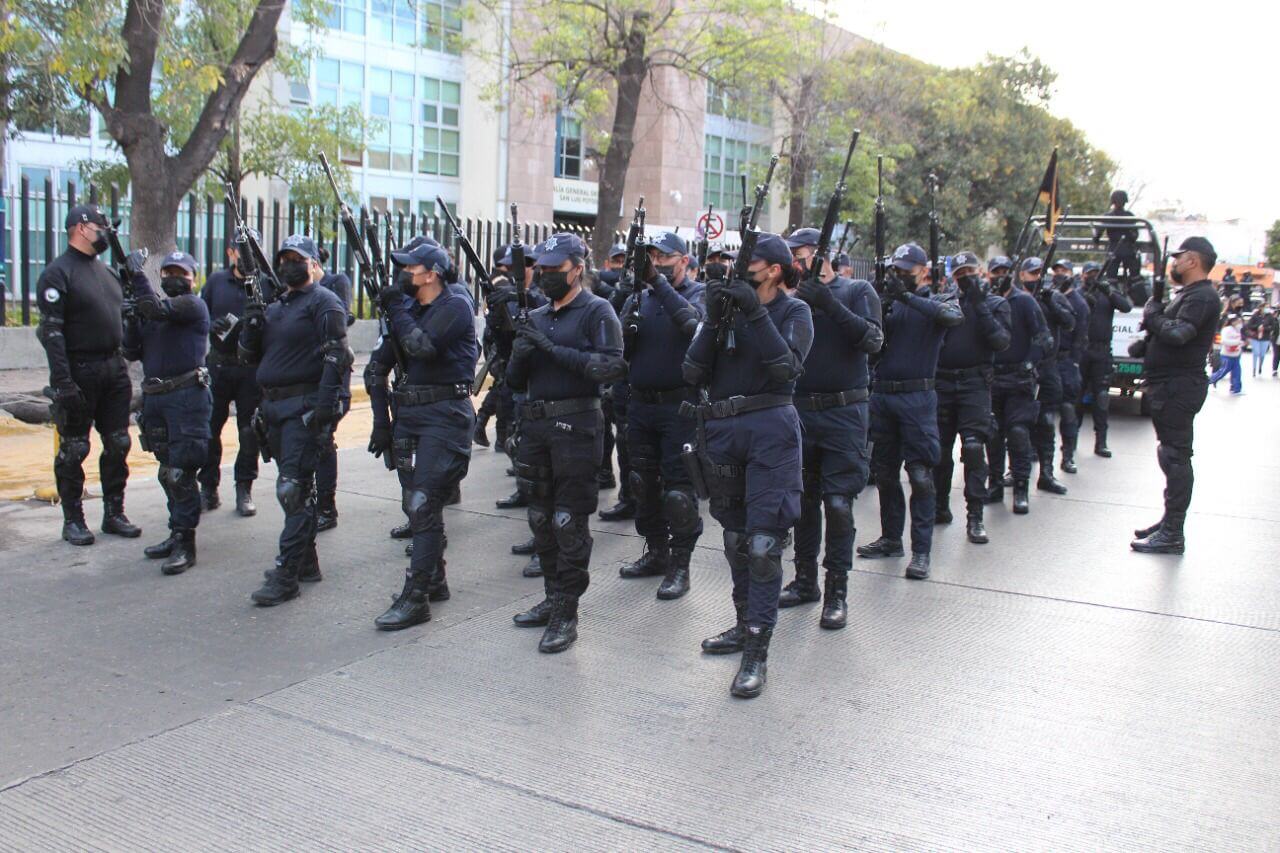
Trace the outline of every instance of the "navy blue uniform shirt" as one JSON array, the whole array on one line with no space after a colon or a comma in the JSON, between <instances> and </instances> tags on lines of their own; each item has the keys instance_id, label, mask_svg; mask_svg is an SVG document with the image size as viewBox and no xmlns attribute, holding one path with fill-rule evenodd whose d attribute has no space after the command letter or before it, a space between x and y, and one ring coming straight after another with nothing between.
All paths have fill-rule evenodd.
<instances>
[{"instance_id":1,"label":"navy blue uniform shirt","mask_svg":"<svg viewBox=\"0 0 1280 853\"><path fill-rule=\"evenodd\" d=\"M1114 316L1116 312L1128 312L1134 307L1125 295L1112 288L1109 293L1103 293L1101 289L1096 288L1086 292L1085 298L1090 307L1088 326L1088 343L1093 344L1104 343L1109 345L1112 340L1114 328Z\"/></svg>"},{"instance_id":2,"label":"navy blue uniform shirt","mask_svg":"<svg viewBox=\"0 0 1280 853\"><path fill-rule=\"evenodd\" d=\"M707 385L711 399L720 400L735 396L747 396L763 394L793 394L813 342L813 323L810 306L780 290L773 300L749 318L740 311L734 311L735 350L732 354L718 344L719 327L705 324L700 328L687 352L683 371L687 382L697 385Z\"/></svg>"},{"instance_id":3,"label":"navy blue uniform shirt","mask_svg":"<svg viewBox=\"0 0 1280 853\"><path fill-rule=\"evenodd\" d=\"M431 304L423 305L406 297L401 302L393 304L389 313L391 327L398 340L404 340L417 328L430 342L435 354L429 358L416 357L406 348L408 385L442 385L469 384L473 381L478 352L474 321L469 300L448 287ZM385 343L374 352L375 359L389 367L395 364L394 349Z\"/></svg>"},{"instance_id":4,"label":"navy blue uniform shirt","mask_svg":"<svg viewBox=\"0 0 1280 853\"><path fill-rule=\"evenodd\" d=\"M674 287L659 273L653 287L645 291L640 307L640 320L636 334L629 342L629 383L633 387L651 391L672 390L686 385L681 374L681 366L693 335L686 333L678 321L692 312L700 320L704 313L704 286L686 276ZM632 295L623 306L622 315L626 316L632 309L636 296Z\"/></svg>"},{"instance_id":5,"label":"navy blue uniform shirt","mask_svg":"<svg viewBox=\"0 0 1280 853\"><path fill-rule=\"evenodd\" d=\"M261 335L257 374L258 384L264 387L276 387L315 382L321 386L321 405L335 405L344 377L349 377L349 370L338 372L324 356L324 347L331 342L346 342L346 312L339 298L330 291L311 283L298 290L288 290L266 308L266 326Z\"/></svg>"},{"instance_id":6,"label":"navy blue uniform shirt","mask_svg":"<svg viewBox=\"0 0 1280 853\"><path fill-rule=\"evenodd\" d=\"M546 401L601 396L601 382L615 382L625 375L621 329L617 316L608 302L583 289L577 296L557 310L550 302L530 312L529 322L553 342L551 354L538 350L522 356L519 350L514 351L507 365L507 378L514 391L526 390L529 401Z\"/></svg>"},{"instance_id":7,"label":"navy blue uniform shirt","mask_svg":"<svg viewBox=\"0 0 1280 853\"><path fill-rule=\"evenodd\" d=\"M207 307L211 323L229 314L233 315L239 320L243 318L247 295L247 291L244 279L236 278L230 269L222 269L211 274L200 291L199 296ZM229 356L234 356L237 350L238 328L237 332L228 335L222 342L215 337L210 340L211 349Z\"/></svg>"},{"instance_id":8,"label":"navy blue uniform shirt","mask_svg":"<svg viewBox=\"0 0 1280 853\"><path fill-rule=\"evenodd\" d=\"M854 389L863 389L869 386L868 354L880 351L883 341L881 301L868 281L836 277L828 286L836 301L834 314L820 308L812 308L813 342L804 364L804 372L796 384L797 391L811 393L830 393Z\"/></svg>"},{"instance_id":9,"label":"navy blue uniform shirt","mask_svg":"<svg viewBox=\"0 0 1280 853\"><path fill-rule=\"evenodd\" d=\"M1009 305L1011 316L1011 342L1009 347L995 356L995 364L1003 366L1012 366L1040 363L1044 353L1044 340L1047 335L1046 321L1037 299L1016 285L1005 298Z\"/></svg>"},{"instance_id":10,"label":"navy blue uniform shirt","mask_svg":"<svg viewBox=\"0 0 1280 853\"><path fill-rule=\"evenodd\" d=\"M958 303L946 294L931 296L922 291L908 295L907 301L893 300L886 312L884 324L885 342L876 369L876 380L897 382L935 378L940 353L948 330L963 323L964 317Z\"/></svg>"},{"instance_id":11,"label":"navy blue uniform shirt","mask_svg":"<svg viewBox=\"0 0 1280 853\"><path fill-rule=\"evenodd\" d=\"M210 319L207 305L196 294L186 294L174 297L162 297L157 295L145 276L135 276L134 286L139 302L152 301L159 304L160 315L152 319L135 319L128 323L124 331L124 353L129 360L141 360L145 377L166 379L187 373L203 365L207 354Z\"/></svg>"},{"instance_id":12,"label":"navy blue uniform shirt","mask_svg":"<svg viewBox=\"0 0 1280 853\"><path fill-rule=\"evenodd\" d=\"M1010 309L1006 300L992 293L978 293L972 297L961 296L954 284L950 292L960 301L964 319L961 324L948 330L938 361L938 369L957 370L993 364L997 353L1010 346Z\"/></svg>"}]
</instances>

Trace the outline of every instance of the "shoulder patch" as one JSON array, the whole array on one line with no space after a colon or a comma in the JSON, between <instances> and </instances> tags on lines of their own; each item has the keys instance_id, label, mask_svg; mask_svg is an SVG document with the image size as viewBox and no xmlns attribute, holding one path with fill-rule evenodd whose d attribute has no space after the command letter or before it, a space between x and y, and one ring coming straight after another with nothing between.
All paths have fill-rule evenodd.
<instances>
[{"instance_id":1,"label":"shoulder patch","mask_svg":"<svg viewBox=\"0 0 1280 853\"><path fill-rule=\"evenodd\" d=\"M44 292L45 301L51 304L56 303L60 300L61 294L57 288L49 287Z\"/></svg>"}]
</instances>

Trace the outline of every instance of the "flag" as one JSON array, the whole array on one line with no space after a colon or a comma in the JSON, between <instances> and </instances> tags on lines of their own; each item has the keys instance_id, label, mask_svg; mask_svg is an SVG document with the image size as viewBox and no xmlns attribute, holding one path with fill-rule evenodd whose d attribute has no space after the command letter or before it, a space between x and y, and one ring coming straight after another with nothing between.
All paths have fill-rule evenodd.
<instances>
[{"instance_id":1,"label":"flag","mask_svg":"<svg viewBox=\"0 0 1280 853\"><path fill-rule=\"evenodd\" d=\"M1052 154L1038 193L1038 201L1047 205L1045 234L1044 239L1046 243L1051 242L1054 238L1057 223L1062 214L1062 209L1060 205L1058 181L1058 155L1056 147Z\"/></svg>"}]
</instances>

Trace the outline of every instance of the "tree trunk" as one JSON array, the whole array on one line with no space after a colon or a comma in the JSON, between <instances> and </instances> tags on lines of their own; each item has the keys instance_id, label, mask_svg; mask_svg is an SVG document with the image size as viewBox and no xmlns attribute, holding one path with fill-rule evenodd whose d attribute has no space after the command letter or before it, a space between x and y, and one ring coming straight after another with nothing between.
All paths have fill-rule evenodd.
<instances>
[{"instance_id":1,"label":"tree trunk","mask_svg":"<svg viewBox=\"0 0 1280 853\"><path fill-rule=\"evenodd\" d=\"M176 219L182 194L187 188L175 186L171 173L171 158L164 154L164 128L155 122L150 129L124 151L131 175L131 212L129 226L129 250L146 247L157 264L160 257L176 248Z\"/></svg>"},{"instance_id":2,"label":"tree trunk","mask_svg":"<svg viewBox=\"0 0 1280 853\"><path fill-rule=\"evenodd\" d=\"M634 146L634 135L641 90L648 68L646 49L648 14L639 12L634 14L631 28L626 37L626 53L616 75L617 97L609 144L600 173L597 212L591 247L593 260L598 266L606 258L621 221L620 211L622 206L625 183Z\"/></svg>"},{"instance_id":3,"label":"tree trunk","mask_svg":"<svg viewBox=\"0 0 1280 853\"><path fill-rule=\"evenodd\" d=\"M788 227L793 230L805 226L808 206L807 201L807 181L813 169L813 157L803 144L799 149L793 147L791 155L791 165L789 173L788 200Z\"/></svg>"}]
</instances>

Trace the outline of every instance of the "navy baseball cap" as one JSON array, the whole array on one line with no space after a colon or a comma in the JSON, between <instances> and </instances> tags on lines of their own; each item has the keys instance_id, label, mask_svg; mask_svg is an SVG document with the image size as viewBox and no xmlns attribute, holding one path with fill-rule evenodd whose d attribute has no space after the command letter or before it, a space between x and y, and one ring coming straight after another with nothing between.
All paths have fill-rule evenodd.
<instances>
[{"instance_id":1,"label":"navy baseball cap","mask_svg":"<svg viewBox=\"0 0 1280 853\"><path fill-rule=\"evenodd\" d=\"M1102 265L1095 261L1089 261L1084 264L1082 270L1083 274L1087 274L1091 272L1098 272L1102 270Z\"/></svg>"},{"instance_id":2,"label":"navy baseball cap","mask_svg":"<svg viewBox=\"0 0 1280 853\"><path fill-rule=\"evenodd\" d=\"M96 204L77 204L68 211L65 221L65 228L68 230L76 225L84 223L91 223L106 227L110 224Z\"/></svg>"},{"instance_id":3,"label":"navy baseball cap","mask_svg":"<svg viewBox=\"0 0 1280 853\"><path fill-rule=\"evenodd\" d=\"M607 257L610 259L621 256L625 256L627 252L626 244L619 243L613 245L610 250Z\"/></svg>"},{"instance_id":4,"label":"navy baseball cap","mask_svg":"<svg viewBox=\"0 0 1280 853\"><path fill-rule=\"evenodd\" d=\"M393 252L391 256L394 262L404 267L421 266L442 275L451 266L450 259L447 252L437 244L434 245L425 241L407 251Z\"/></svg>"},{"instance_id":5,"label":"navy baseball cap","mask_svg":"<svg viewBox=\"0 0 1280 853\"><path fill-rule=\"evenodd\" d=\"M526 244L523 247L526 266L532 265L536 263L538 258L537 246ZM512 250L511 246L507 246L504 255L498 262L499 265L510 267L513 263Z\"/></svg>"},{"instance_id":6,"label":"navy baseball cap","mask_svg":"<svg viewBox=\"0 0 1280 853\"><path fill-rule=\"evenodd\" d=\"M650 241L648 245L656 249L660 254L667 255L676 254L685 256L688 252L687 242L678 235L673 232L665 232L655 239Z\"/></svg>"},{"instance_id":7,"label":"navy baseball cap","mask_svg":"<svg viewBox=\"0 0 1280 853\"><path fill-rule=\"evenodd\" d=\"M968 250L963 250L951 258L951 268L953 271L964 267L980 267L981 263L975 252Z\"/></svg>"},{"instance_id":8,"label":"navy baseball cap","mask_svg":"<svg viewBox=\"0 0 1280 853\"><path fill-rule=\"evenodd\" d=\"M286 252L294 252L307 258L319 261L319 250L313 238L303 235L296 234L289 236L285 239L276 255L277 261Z\"/></svg>"},{"instance_id":9,"label":"navy baseball cap","mask_svg":"<svg viewBox=\"0 0 1280 853\"><path fill-rule=\"evenodd\" d=\"M587 248L584 242L577 236L566 232L562 232L553 235L542 243L535 247L537 265L547 267L555 267L570 259L581 261L586 257Z\"/></svg>"},{"instance_id":10,"label":"navy baseball cap","mask_svg":"<svg viewBox=\"0 0 1280 853\"><path fill-rule=\"evenodd\" d=\"M1012 269L1012 260L1006 256L1001 255L993 257L989 262L987 266L989 271L1002 268L1007 269Z\"/></svg>"},{"instance_id":11,"label":"navy baseball cap","mask_svg":"<svg viewBox=\"0 0 1280 853\"><path fill-rule=\"evenodd\" d=\"M510 249L509 244L503 244L492 252L492 263L495 265L502 265L508 261L507 255L509 254Z\"/></svg>"},{"instance_id":12,"label":"navy baseball cap","mask_svg":"<svg viewBox=\"0 0 1280 853\"><path fill-rule=\"evenodd\" d=\"M794 230L785 240L786 244L790 249L798 248L804 246L810 246L817 247L821 233L818 229L810 227L805 227Z\"/></svg>"},{"instance_id":13,"label":"navy baseball cap","mask_svg":"<svg viewBox=\"0 0 1280 853\"><path fill-rule=\"evenodd\" d=\"M1208 239L1200 236L1193 236L1185 239L1177 250L1168 254L1172 256L1177 256L1185 252L1192 251L1204 256L1210 268L1215 265L1218 257L1216 251Z\"/></svg>"},{"instance_id":14,"label":"navy baseball cap","mask_svg":"<svg viewBox=\"0 0 1280 853\"><path fill-rule=\"evenodd\" d=\"M696 270L700 268L700 263L696 255L691 254L687 254L686 259L689 269Z\"/></svg>"},{"instance_id":15,"label":"navy baseball cap","mask_svg":"<svg viewBox=\"0 0 1280 853\"><path fill-rule=\"evenodd\" d=\"M1037 257L1031 257L1023 260L1020 265L1019 272L1037 272L1043 270L1043 263L1041 259Z\"/></svg>"},{"instance_id":16,"label":"navy baseball cap","mask_svg":"<svg viewBox=\"0 0 1280 853\"><path fill-rule=\"evenodd\" d=\"M893 253L891 263L896 268L910 271L919 266L927 266L929 262L928 254L918 245L911 242L900 246Z\"/></svg>"},{"instance_id":17,"label":"navy baseball cap","mask_svg":"<svg viewBox=\"0 0 1280 853\"><path fill-rule=\"evenodd\" d=\"M846 266L851 266L851 260L849 254L843 252L836 255L834 261L834 265L837 269Z\"/></svg>"},{"instance_id":18,"label":"navy baseball cap","mask_svg":"<svg viewBox=\"0 0 1280 853\"><path fill-rule=\"evenodd\" d=\"M1074 265L1068 258L1054 258L1051 269L1064 268L1070 272L1074 270Z\"/></svg>"},{"instance_id":19,"label":"navy baseball cap","mask_svg":"<svg viewBox=\"0 0 1280 853\"><path fill-rule=\"evenodd\" d=\"M752 252L751 261L762 260L771 265L776 264L786 267L795 262L791 251L786 242L779 235L770 233L760 233Z\"/></svg>"},{"instance_id":20,"label":"navy baseball cap","mask_svg":"<svg viewBox=\"0 0 1280 853\"><path fill-rule=\"evenodd\" d=\"M193 274L197 271L197 262L192 256L185 252L176 251L166 255L163 259L160 265L161 269L172 267L177 267Z\"/></svg>"}]
</instances>

